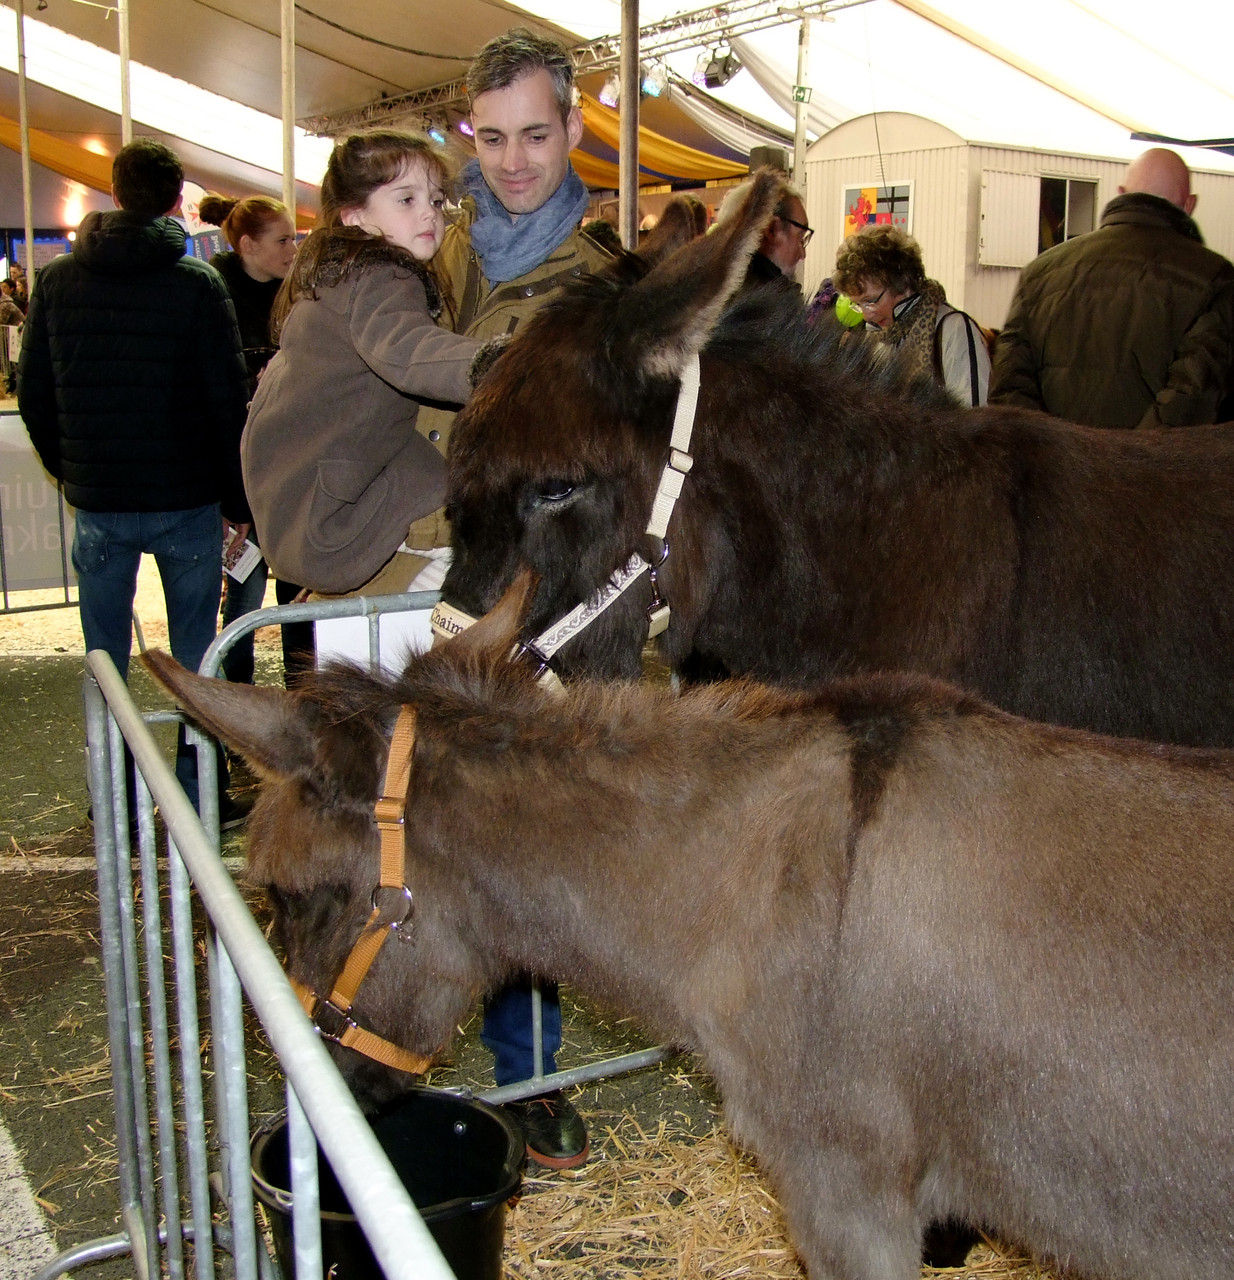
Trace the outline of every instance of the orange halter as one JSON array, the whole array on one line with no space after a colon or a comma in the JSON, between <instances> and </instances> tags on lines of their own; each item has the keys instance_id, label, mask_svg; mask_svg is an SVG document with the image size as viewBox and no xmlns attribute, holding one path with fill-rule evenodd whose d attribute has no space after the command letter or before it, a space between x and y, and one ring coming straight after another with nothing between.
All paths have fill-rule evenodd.
<instances>
[{"instance_id":1,"label":"orange halter","mask_svg":"<svg viewBox=\"0 0 1234 1280\"><path fill-rule=\"evenodd\" d=\"M339 1043L387 1066L414 1074L424 1074L433 1058L412 1053L357 1025L350 1014L358 989L391 933L401 928L412 908L412 895L405 883L405 821L415 735L415 710L407 704L400 711L393 733L381 793L373 809L381 844L380 880L372 895L372 912L326 999L321 997L294 977L288 978L302 1005L323 1038ZM393 890L398 895L388 915L378 901L383 890Z\"/></svg>"}]
</instances>

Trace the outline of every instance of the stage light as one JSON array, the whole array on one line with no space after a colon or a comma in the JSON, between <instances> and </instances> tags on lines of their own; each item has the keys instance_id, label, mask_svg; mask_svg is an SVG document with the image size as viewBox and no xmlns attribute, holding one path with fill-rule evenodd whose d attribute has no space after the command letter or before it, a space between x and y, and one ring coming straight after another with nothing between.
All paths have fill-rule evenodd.
<instances>
[{"instance_id":1,"label":"stage light","mask_svg":"<svg viewBox=\"0 0 1234 1280\"><path fill-rule=\"evenodd\" d=\"M469 120L465 118L459 120L457 127L462 134L470 138L474 137L474 130Z\"/></svg>"},{"instance_id":2,"label":"stage light","mask_svg":"<svg viewBox=\"0 0 1234 1280\"><path fill-rule=\"evenodd\" d=\"M692 81L702 88L705 84L705 76L713 56L711 51L705 50L699 54L692 76Z\"/></svg>"},{"instance_id":3,"label":"stage light","mask_svg":"<svg viewBox=\"0 0 1234 1280\"><path fill-rule=\"evenodd\" d=\"M620 98L620 79L616 72L612 72L608 77L600 91L598 96L601 103L611 108L617 108Z\"/></svg>"},{"instance_id":4,"label":"stage light","mask_svg":"<svg viewBox=\"0 0 1234 1280\"><path fill-rule=\"evenodd\" d=\"M667 93L669 82L669 75L667 67L662 63L656 63L649 66L644 65L641 70L641 91L644 96L653 97L659 97Z\"/></svg>"},{"instance_id":5,"label":"stage light","mask_svg":"<svg viewBox=\"0 0 1234 1280\"><path fill-rule=\"evenodd\" d=\"M721 87L728 83L742 68L742 64L734 53L730 50L723 54L717 50L712 56L709 64L704 73L704 86L709 89L713 89Z\"/></svg>"}]
</instances>

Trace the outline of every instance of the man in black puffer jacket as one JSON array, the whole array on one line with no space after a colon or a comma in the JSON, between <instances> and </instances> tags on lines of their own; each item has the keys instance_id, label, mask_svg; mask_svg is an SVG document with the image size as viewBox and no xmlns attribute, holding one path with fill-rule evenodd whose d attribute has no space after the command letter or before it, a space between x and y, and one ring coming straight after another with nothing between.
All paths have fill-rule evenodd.
<instances>
[{"instance_id":1,"label":"man in black puffer jacket","mask_svg":"<svg viewBox=\"0 0 1234 1280\"><path fill-rule=\"evenodd\" d=\"M140 556L154 554L163 584L172 652L183 665L195 671L216 632L221 584L221 549L224 536L247 533L251 521L239 467L239 440L246 416L247 378L233 306L220 276L205 263L185 256L186 232L169 214L179 203L184 173L175 152L149 138L125 145L114 159L112 179L117 212L89 214L80 226L72 253L54 260L38 274L31 297L18 370L18 406L38 455L77 512L72 558L78 580L80 615L87 649L104 649L126 676L131 646L131 616ZM176 772L194 802L197 798L195 762L181 745ZM222 795L224 824L238 816Z\"/></svg>"}]
</instances>

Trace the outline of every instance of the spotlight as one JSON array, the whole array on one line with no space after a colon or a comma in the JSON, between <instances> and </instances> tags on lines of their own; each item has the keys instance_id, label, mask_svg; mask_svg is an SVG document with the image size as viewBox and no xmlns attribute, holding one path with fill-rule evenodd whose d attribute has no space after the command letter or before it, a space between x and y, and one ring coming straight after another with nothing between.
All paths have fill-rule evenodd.
<instances>
[{"instance_id":1,"label":"spotlight","mask_svg":"<svg viewBox=\"0 0 1234 1280\"><path fill-rule=\"evenodd\" d=\"M699 54L691 80L697 85L701 87L705 86L705 77L713 56L711 51L705 50Z\"/></svg>"},{"instance_id":2,"label":"spotlight","mask_svg":"<svg viewBox=\"0 0 1234 1280\"><path fill-rule=\"evenodd\" d=\"M736 55L730 51L722 54L718 50L713 54L704 74L704 86L710 90L724 86L742 69L742 65Z\"/></svg>"},{"instance_id":3,"label":"spotlight","mask_svg":"<svg viewBox=\"0 0 1234 1280\"><path fill-rule=\"evenodd\" d=\"M458 123L458 128L461 133L468 137L474 137L474 129L469 120L465 118L461 118Z\"/></svg>"},{"instance_id":4,"label":"spotlight","mask_svg":"<svg viewBox=\"0 0 1234 1280\"><path fill-rule=\"evenodd\" d=\"M620 79L615 71L609 75L599 93L599 101L610 108L617 108L620 97Z\"/></svg>"},{"instance_id":5,"label":"spotlight","mask_svg":"<svg viewBox=\"0 0 1234 1280\"><path fill-rule=\"evenodd\" d=\"M660 97L668 91L669 75L667 67L661 62L641 67L641 91L644 96L653 97Z\"/></svg>"}]
</instances>

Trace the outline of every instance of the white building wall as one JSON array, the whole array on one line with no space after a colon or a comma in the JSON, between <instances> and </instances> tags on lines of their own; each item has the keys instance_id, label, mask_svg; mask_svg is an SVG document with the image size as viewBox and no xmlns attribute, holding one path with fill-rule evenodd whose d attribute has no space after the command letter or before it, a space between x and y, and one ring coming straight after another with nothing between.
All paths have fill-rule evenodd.
<instances>
[{"instance_id":1,"label":"white building wall","mask_svg":"<svg viewBox=\"0 0 1234 1280\"><path fill-rule=\"evenodd\" d=\"M836 252L843 240L843 192L850 187L912 184L912 234L921 243L927 274L941 282L952 300L963 306L965 247L963 236L956 233L965 224L968 181L965 146L919 151L872 153L838 159L806 160L807 214L816 232L807 254L803 281L810 297L822 279L833 272Z\"/></svg>"},{"instance_id":2,"label":"white building wall","mask_svg":"<svg viewBox=\"0 0 1234 1280\"><path fill-rule=\"evenodd\" d=\"M979 262L983 171L1082 179L1097 182L1096 216L1117 193L1127 164L1124 160L1037 152L1024 149L967 143L935 123L894 113L881 118L877 132L873 117L864 117L837 127L814 144L806 156L807 212L816 234L808 251L803 276L807 299L834 267L835 253L843 237L842 191L849 186L913 183L913 233L921 245L927 274L942 283L950 300L988 327L1002 327L1018 280L1019 268L982 266ZM1199 197L1195 216L1209 246L1234 261L1234 175L1200 170L1194 152L1186 157L1193 166L1193 188Z\"/></svg>"}]
</instances>

